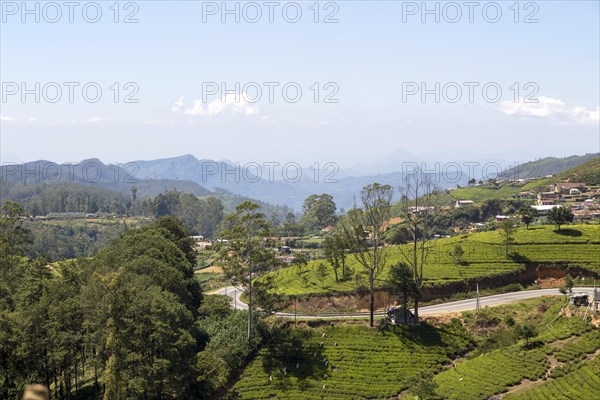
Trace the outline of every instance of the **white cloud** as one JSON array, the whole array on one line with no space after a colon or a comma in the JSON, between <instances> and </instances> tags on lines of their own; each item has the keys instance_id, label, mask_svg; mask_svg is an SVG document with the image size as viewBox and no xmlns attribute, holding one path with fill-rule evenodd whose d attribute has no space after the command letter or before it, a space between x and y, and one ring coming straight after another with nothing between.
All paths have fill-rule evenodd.
<instances>
[{"instance_id":1,"label":"white cloud","mask_svg":"<svg viewBox=\"0 0 600 400\"><path fill-rule=\"evenodd\" d=\"M211 116L227 114L241 114L245 116L253 116L260 113L259 107L255 104L247 102L242 94L237 100L235 94L227 94L224 100L219 98L205 104L201 100L195 99L193 101L191 107L185 108L184 97L181 97L175 102L171 108L172 112L178 113L183 112L183 114L193 116Z\"/></svg>"},{"instance_id":2,"label":"white cloud","mask_svg":"<svg viewBox=\"0 0 600 400\"><path fill-rule=\"evenodd\" d=\"M307 126L320 127L330 126L331 124L331 122L327 120L308 120L303 123L303 124Z\"/></svg>"},{"instance_id":3,"label":"white cloud","mask_svg":"<svg viewBox=\"0 0 600 400\"><path fill-rule=\"evenodd\" d=\"M3 122L7 122L14 121L15 119L15 118L5 115L0 114L0 121Z\"/></svg>"},{"instance_id":4,"label":"white cloud","mask_svg":"<svg viewBox=\"0 0 600 400\"><path fill-rule=\"evenodd\" d=\"M37 118L35 117L30 117L29 119L28 117L28 122L32 123L37 122Z\"/></svg>"},{"instance_id":5,"label":"white cloud","mask_svg":"<svg viewBox=\"0 0 600 400\"><path fill-rule=\"evenodd\" d=\"M570 124L575 123L585 125L599 123L600 107L595 110L590 110L583 106L573 107L569 106L561 100L543 96L540 96L537 103L528 103L521 99L517 102L509 101L505 101L501 103L499 108L502 113L519 117L546 119L559 124Z\"/></svg>"},{"instance_id":6,"label":"white cloud","mask_svg":"<svg viewBox=\"0 0 600 400\"><path fill-rule=\"evenodd\" d=\"M107 119L103 117L97 116L92 117L88 118L85 122L90 123L98 123L107 121Z\"/></svg>"},{"instance_id":7,"label":"white cloud","mask_svg":"<svg viewBox=\"0 0 600 400\"><path fill-rule=\"evenodd\" d=\"M180 97L173 105L171 109L172 112L181 112L184 105L184 97Z\"/></svg>"},{"instance_id":8,"label":"white cloud","mask_svg":"<svg viewBox=\"0 0 600 400\"><path fill-rule=\"evenodd\" d=\"M174 124L174 121L164 121L152 119L150 120L146 120L142 122L143 125L147 125L154 126L161 125Z\"/></svg>"}]
</instances>

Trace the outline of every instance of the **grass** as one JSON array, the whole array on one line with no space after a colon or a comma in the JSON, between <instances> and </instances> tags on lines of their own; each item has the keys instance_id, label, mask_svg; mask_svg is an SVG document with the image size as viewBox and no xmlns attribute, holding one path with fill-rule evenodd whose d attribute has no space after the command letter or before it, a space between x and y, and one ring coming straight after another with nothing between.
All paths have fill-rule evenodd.
<instances>
[{"instance_id":1,"label":"grass","mask_svg":"<svg viewBox=\"0 0 600 400\"><path fill-rule=\"evenodd\" d=\"M442 285L452 282L517 273L525 269L526 264L548 264L580 267L600 274L600 225L567 225L560 233L552 226L547 225L528 229L521 228L516 231L514 237L515 242L509 249L511 256L507 257L505 248L502 243L502 237L500 231L491 231L440 239L430 242L430 251L427 263L424 268L424 282L426 286ZM287 267L273 273L275 277L275 291L280 294L289 295L306 295L356 292L360 286L366 284L367 275L364 268L350 254L347 259L347 263L354 272L352 279L336 282L332 268L326 260L314 260L301 269L297 267ZM388 266L377 279L376 286L381 287L386 279L390 265L404 260L401 249L408 249L406 245L389 247ZM465 265L456 265L450 254L458 243L463 248ZM327 274L323 277L318 274L317 267L320 262L327 266Z\"/></svg>"},{"instance_id":2,"label":"grass","mask_svg":"<svg viewBox=\"0 0 600 400\"><path fill-rule=\"evenodd\" d=\"M565 171L559 174L558 178L565 181L574 182L583 182L589 185L600 185L600 157L597 157L584 163L578 166Z\"/></svg>"},{"instance_id":3,"label":"grass","mask_svg":"<svg viewBox=\"0 0 600 400\"><path fill-rule=\"evenodd\" d=\"M195 276L202 286L203 291L211 291L223 287L230 285L230 282L227 281L222 273L211 271L204 272L196 271Z\"/></svg>"},{"instance_id":4,"label":"grass","mask_svg":"<svg viewBox=\"0 0 600 400\"><path fill-rule=\"evenodd\" d=\"M313 238L303 239L299 241L302 243L312 243L321 244L324 240L325 239L318 237L320 238L311 237Z\"/></svg>"},{"instance_id":5,"label":"grass","mask_svg":"<svg viewBox=\"0 0 600 400\"><path fill-rule=\"evenodd\" d=\"M540 226L535 226L528 229L522 228L517 231L514 238L516 244L600 244L600 225L566 225L562 227L561 231L556 231L555 226L544 225ZM480 242L495 244L502 244L502 238L499 231L488 231L476 234L476 240Z\"/></svg>"}]
</instances>

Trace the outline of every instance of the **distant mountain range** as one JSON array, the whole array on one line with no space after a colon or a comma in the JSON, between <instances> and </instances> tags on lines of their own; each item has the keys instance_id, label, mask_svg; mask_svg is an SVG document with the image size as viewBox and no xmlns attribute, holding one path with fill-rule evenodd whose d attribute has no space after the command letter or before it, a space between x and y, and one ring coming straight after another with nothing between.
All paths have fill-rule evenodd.
<instances>
[{"instance_id":1,"label":"distant mountain range","mask_svg":"<svg viewBox=\"0 0 600 400\"><path fill-rule=\"evenodd\" d=\"M274 213L283 218L291 210L287 206L267 203L258 199L246 197L220 188L211 191L190 180L170 179L140 179L137 174L137 165L133 163L119 164L105 164L97 159L87 159L77 163L71 163L59 164L44 160L29 162L21 164L5 164L0 167L0 204L7 200L15 201L24 204L33 199L44 197L56 190L69 193L75 197L84 199L90 196L99 196L105 199L114 199L119 200L130 199L132 194L132 187L136 187L138 198L151 198L171 190L193 194L199 197L215 196L221 200L226 212L233 212L236 206L247 199L258 203L261 207L261 211L268 215Z\"/></svg>"},{"instance_id":2,"label":"distant mountain range","mask_svg":"<svg viewBox=\"0 0 600 400\"><path fill-rule=\"evenodd\" d=\"M138 196L152 196L173 189L201 196L218 195L223 198L230 195L253 199L275 205L285 205L299 212L306 197L314 193L330 193L339 208L349 209L359 202L360 192L365 185L375 182L392 185L395 189L404 186L406 170L374 174L351 174L347 171L339 171L335 165L323 166L320 170L308 169L297 169L298 165L271 167L254 163L244 165L226 160L199 159L190 154L177 157L153 160L139 160L117 165L107 165L96 159L88 159L76 164L57 164L44 160L12 165L2 165L1 170L2 184L10 190L10 185L41 183L71 183L107 189L128 195L135 184L138 190ZM532 177L525 175L526 171L541 176L559 173L567 169L598 157L598 153L564 158L545 158L502 171L498 176L512 178ZM417 164L423 161L430 172L434 172L435 185L441 189L467 185L470 170L460 163L433 164L416 158L404 162ZM403 159L412 156L404 151L393 153ZM477 179L483 178L480 171L473 173ZM494 177L497 169L492 169L488 177ZM490 161L481 160L480 166ZM400 196L396 190L396 199Z\"/></svg>"},{"instance_id":3,"label":"distant mountain range","mask_svg":"<svg viewBox=\"0 0 600 400\"><path fill-rule=\"evenodd\" d=\"M136 165L131 163L116 165L108 165L96 158L83 160L78 163L59 164L45 160L32 161L20 164L2 165L0 171L3 185L27 184L32 185L42 183L64 184L68 183L107 189L123 194L130 195L132 185L136 186L138 195L152 197L171 189L174 189L199 196L205 196L212 193L198 184L189 180L165 179L140 179L136 177Z\"/></svg>"},{"instance_id":4,"label":"distant mountain range","mask_svg":"<svg viewBox=\"0 0 600 400\"><path fill-rule=\"evenodd\" d=\"M221 188L228 191L274 204L284 204L299 211L306 197L315 193L328 193L333 196L338 208L351 208L360 194L361 189L368 184L375 182L391 185L394 189L404 185L404 176L402 171L370 175L351 176L338 170L336 165L322 165L319 171L309 168L299 169L298 165L290 164L271 168L265 165L232 163L231 161L217 161L197 158L189 154L184 156L149 161L141 160L131 162L138 167L137 177L145 179L171 179L192 181L210 190ZM451 180L438 179L437 185L444 188L467 184L468 178L467 174L450 169Z\"/></svg>"}]
</instances>

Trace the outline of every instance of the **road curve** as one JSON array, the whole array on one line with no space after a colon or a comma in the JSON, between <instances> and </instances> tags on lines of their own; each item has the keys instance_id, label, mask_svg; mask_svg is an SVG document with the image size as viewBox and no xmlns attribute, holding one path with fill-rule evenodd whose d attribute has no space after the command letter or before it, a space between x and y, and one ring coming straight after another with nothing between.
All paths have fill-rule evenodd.
<instances>
[{"instance_id":1,"label":"road curve","mask_svg":"<svg viewBox=\"0 0 600 400\"><path fill-rule=\"evenodd\" d=\"M543 296L550 296L561 295L558 289L537 289L535 290L527 290L480 297L480 307L495 306ZM468 299L421 307L419 309L419 316L432 315L475 310L476 306L476 299ZM324 319L328 318L335 319L364 317L370 314L367 312L355 312L353 313L328 313L298 314L296 317L306 319ZM245 310L249 307L240 298L243 292L243 290L231 286L209 293L214 294L228 295L231 299L232 305L237 309ZM589 287L575 287L572 292L585 292L589 295L593 293L593 288ZM293 313L276 312L275 315L281 317L294 317ZM383 312L377 312L376 315L383 315Z\"/></svg>"}]
</instances>

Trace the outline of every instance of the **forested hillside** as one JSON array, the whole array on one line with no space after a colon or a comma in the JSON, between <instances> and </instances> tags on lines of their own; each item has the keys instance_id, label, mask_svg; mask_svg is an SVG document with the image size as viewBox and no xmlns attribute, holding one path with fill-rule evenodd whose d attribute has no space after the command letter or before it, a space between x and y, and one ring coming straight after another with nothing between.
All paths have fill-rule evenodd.
<instances>
[{"instance_id":1,"label":"forested hillside","mask_svg":"<svg viewBox=\"0 0 600 400\"><path fill-rule=\"evenodd\" d=\"M225 213L233 211L237 205L249 199L223 190L201 193L209 195L200 196L196 194L172 189L161 192L154 196L148 195L148 190L140 190L138 185L152 185L152 192L164 187L148 181L140 181L129 187L126 193L118 192L119 185L108 185L111 189L74 183L53 183L47 182L23 184L3 182L0 192L0 202L13 201L19 204L25 216L31 217L24 223L31 234L32 245L28 247L27 253L31 258L44 257L50 261L93 256L113 239L132 227L148 224L154 219L169 215L176 217L182 222L192 235L201 235L210 238L214 236ZM281 221L290 212L288 208L260 202L261 211Z\"/></svg>"},{"instance_id":2,"label":"forested hillside","mask_svg":"<svg viewBox=\"0 0 600 400\"><path fill-rule=\"evenodd\" d=\"M515 166L504 171L497 176L497 178L516 179L521 179L541 177L558 174L568 169L573 168L599 157L600 153L594 153L578 156L576 155L562 158L552 157L547 157Z\"/></svg>"},{"instance_id":3,"label":"forested hillside","mask_svg":"<svg viewBox=\"0 0 600 400\"><path fill-rule=\"evenodd\" d=\"M25 384L39 382L51 388L54 399L201 399L220 388L233 371L262 340L261 329L257 324L254 342L245 341L245 313L232 311L227 304L207 303L194 276L195 254L185 227L172 217L165 217L148 227L130 230L92 259L81 259L49 265L43 259L33 260L25 258L29 244L28 233L21 225L18 205L7 203L3 208L0 219L0 399L18 399Z\"/></svg>"}]
</instances>

